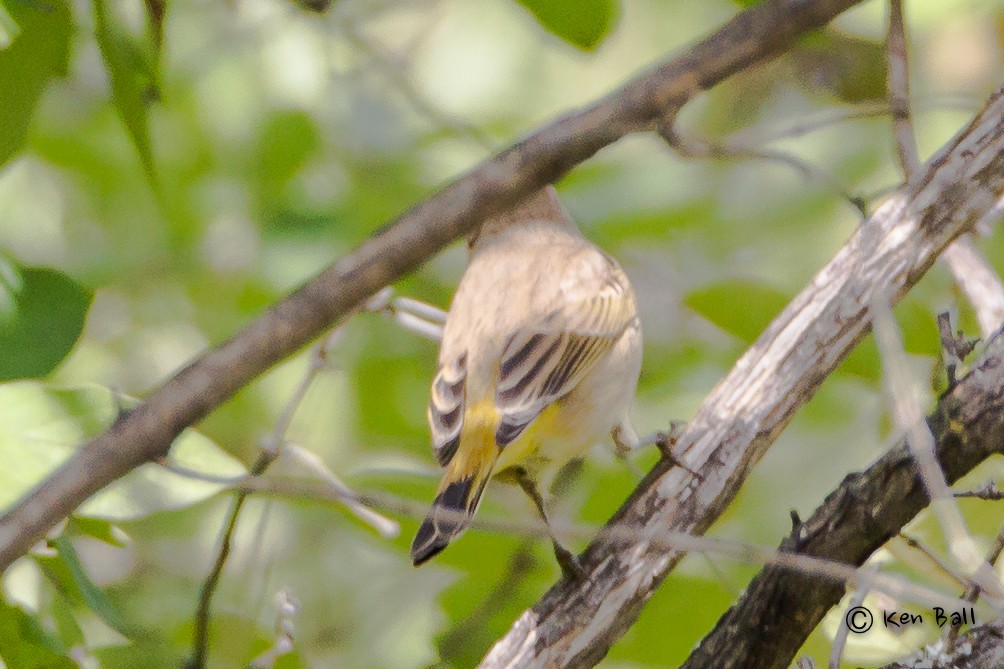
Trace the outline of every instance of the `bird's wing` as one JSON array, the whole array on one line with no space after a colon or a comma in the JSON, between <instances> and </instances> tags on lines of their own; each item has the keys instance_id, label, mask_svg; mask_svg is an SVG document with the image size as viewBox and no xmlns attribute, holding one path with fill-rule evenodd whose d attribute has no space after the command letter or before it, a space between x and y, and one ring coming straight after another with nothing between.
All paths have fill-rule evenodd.
<instances>
[{"instance_id":1,"label":"bird's wing","mask_svg":"<svg viewBox=\"0 0 1004 669\"><path fill-rule=\"evenodd\" d=\"M453 457L459 445L464 416L467 363L467 354L465 350L458 358L442 364L432 384L428 409L428 416L432 434L432 440L435 457L441 466L448 464Z\"/></svg>"},{"instance_id":2,"label":"bird's wing","mask_svg":"<svg viewBox=\"0 0 1004 669\"><path fill-rule=\"evenodd\" d=\"M522 328L509 337L502 351L494 402L502 415L494 438L500 449L515 440L547 406L569 393L589 370L614 344L637 317L633 295L626 277L614 261L610 260L610 270L593 296L563 304L540 321Z\"/></svg>"}]
</instances>

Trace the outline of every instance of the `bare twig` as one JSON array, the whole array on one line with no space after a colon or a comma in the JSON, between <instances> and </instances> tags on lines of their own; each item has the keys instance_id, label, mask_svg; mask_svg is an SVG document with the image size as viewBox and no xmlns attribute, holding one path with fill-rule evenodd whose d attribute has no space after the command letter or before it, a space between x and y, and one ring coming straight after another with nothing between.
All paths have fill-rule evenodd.
<instances>
[{"instance_id":1,"label":"bare twig","mask_svg":"<svg viewBox=\"0 0 1004 669\"><path fill-rule=\"evenodd\" d=\"M920 167L909 101L909 71L907 61L907 51L903 15L902 0L889 0L890 10L886 44L887 48L887 85L894 132L899 160L907 179Z\"/></svg>"},{"instance_id":2,"label":"bare twig","mask_svg":"<svg viewBox=\"0 0 1004 669\"><path fill-rule=\"evenodd\" d=\"M289 590L284 588L276 594L275 601L277 607L276 624L276 640L267 650L253 659L249 665L249 669L272 669L280 657L289 653L294 649L294 621L300 610L299 600L293 596Z\"/></svg>"},{"instance_id":3,"label":"bare twig","mask_svg":"<svg viewBox=\"0 0 1004 669\"><path fill-rule=\"evenodd\" d=\"M660 549L722 556L746 563L772 566L823 581L863 588L864 578L858 567L836 561L750 544L677 532L668 532L645 540ZM313 501L324 500L344 503L343 494L317 482L273 477L260 477L248 480L240 489L249 494L274 495ZM872 589L901 600L932 606L959 606L962 600L891 574L880 574L868 577ZM471 523L470 528L497 534L543 538L550 536L547 526L540 522L527 519L501 521L488 518L475 518ZM381 492L357 495L356 499L371 507L415 518L422 518L427 511L427 504ZM627 543L642 538L643 530L629 524L610 524L603 529L613 539ZM553 527L565 537L587 539L596 535L596 527L576 523L556 522ZM462 517L462 512L446 510L443 518Z\"/></svg>"},{"instance_id":4,"label":"bare twig","mask_svg":"<svg viewBox=\"0 0 1004 669\"><path fill-rule=\"evenodd\" d=\"M978 249L970 235L957 240L946 252L944 257L958 285L965 297L974 309L983 337L987 337L1004 322L1004 284L996 270L992 267L985 255Z\"/></svg>"},{"instance_id":5,"label":"bare twig","mask_svg":"<svg viewBox=\"0 0 1004 669\"><path fill-rule=\"evenodd\" d=\"M945 367L949 390L957 383L959 373L963 366L964 359L974 350L979 340L965 338L961 332L956 333L952 331L951 317L950 313L944 312L938 315L937 320L943 363Z\"/></svg>"},{"instance_id":6,"label":"bare twig","mask_svg":"<svg viewBox=\"0 0 1004 669\"><path fill-rule=\"evenodd\" d=\"M943 470L936 456L934 438L920 409L916 384L910 380L905 351L886 296L878 294L871 307L875 340L881 355L887 391L896 428L905 435L917 464L917 468L931 502L930 506L946 539L950 556L956 568L975 582L986 592L999 599L1004 597L1004 588L990 567L982 558L950 489Z\"/></svg>"},{"instance_id":7,"label":"bare twig","mask_svg":"<svg viewBox=\"0 0 1004 669\"><path fill-rule=\"evenodd\" d=\"M918 539L910 536L903 532L900 532L899 536L905 543L910 548L918 552L940 573L950 578L955 581L961 586L969 588L973 586L972 581L966 577L959 575L955 569L931 549Z\"/></svg>"},{"instance_id":8,"label":"bare twig","mask_svg":"<svg viewBox=\"0 0 1004 669\"><path fill-rule=\"evenodd\" d=\"M193 623L192 655L187 664L188 669L204 669L206 661L210 623L211 603L230 553L238 519L247 497L247 492L238 489L227 519L213 566L201 588ZM294 416L307 392L319 373L327 364L328 354L341 338L341 329L337 328L313 348L309 357L308 368L284 407L272 431L262 442L260 453L250 472L250 478L260 477L284 450L286 434ZM342 502L355 515L385 536L397 536L397 523L362 505L332 472L328 472L327 484L334 486L333 481L337 481Z\"/></svg>"},{"instance_id":9,"label":"bare twig","mask_svg":"<svg viewBox=\"0 0 1004 669\"><path fill-rule=\"evenodd\" d=\"M848 203L862 219L866 216L866 203L864 199L849 192L830 175L811 163L791 154L775 150L740 145L733 141L719 144L682 136L674 123L664 123L660 128L660 134L671 147L684 157L742 160L763 160L787 165L803 175L808 181L816 183L835 194Z\"/></svg>"},{"instance_id":10,"label":"bare twig","mask_svg":"<svg viewBox=\"0 0 1004 669\"><path fill-rule=\"evenodd\" d=\"M889 23L887 37L888 78L887 85L898 157L905 176L908 180L920 165L912 117L909 90L909 72L902 0L889 0ZM1004 320L1004 284L982 253L975 246L969 237L962 237L947 249L943 255L944 261L975 311L984 337L995 331Z\"/></svg>"},{"instance_id":11,"label":"bare twig","mask_svg":"<svg viewBox=\"0 0 1004 669\"><path fill-rule=\"evenodd\" d=\"M967 497L981 499L989 501L999 501L1004 500L1004 492L999 489L995 481L988 481L975 490L958 492L954 494L958 498L965 498Z\"/></svg>"},{"instance_id":12,"label":"bare twig","mask_svg":"<svg viewBox=\"0 0 1004 669\"><path fill-rule=\"evenodd\" d=\"M881 565L877 563L866 566L859 570L863 576L861 584L856 590L847 607L848 610L854 609L862 605L868 595L872 592L874 578L880 573ZM838 629L832 644L828 665L828 669L839 669L849 630L848 625L841 625Z\"/></svg>"}]
</instances>

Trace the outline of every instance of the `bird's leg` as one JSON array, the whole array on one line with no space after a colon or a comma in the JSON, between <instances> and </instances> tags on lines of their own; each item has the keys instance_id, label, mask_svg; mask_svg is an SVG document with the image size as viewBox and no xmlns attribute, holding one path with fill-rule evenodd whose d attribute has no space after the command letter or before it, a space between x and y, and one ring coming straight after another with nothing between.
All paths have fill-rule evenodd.
<instances>
[{"instance_id":1,"label":"bird's leg","mask_svg":"<svg viewBox=\"0 0 1004 669\"><path fill-rule=\"evenodd\" d=\"M535 482L524 468L515 468L515 476L518 484L533 502L548 531L556 559L565 577L575 580L589 579L587 574L576 556L559 542L556 537L547 515L543 499L537 487Z\"/></svg>"},{"instance_id":2,"label":"bird's leg","mask_svg":"<svg viewBox=\"0 0 1004 669\"><path fill-rule=\"evenodd\" d=\"M631 426L623 423L619 424L612 429L611 434L615 447L615 454L620 458L626 460L627 454L633 450L644 446L655 445L659 448L662 457L675 466L681 467L698 478L702 478L700 474L680 462L672 452L672 448L676 443L686 423L678 421L671 421L669 432L656 432L644 438L638 438Z\"/></svg>"}]
</instances>

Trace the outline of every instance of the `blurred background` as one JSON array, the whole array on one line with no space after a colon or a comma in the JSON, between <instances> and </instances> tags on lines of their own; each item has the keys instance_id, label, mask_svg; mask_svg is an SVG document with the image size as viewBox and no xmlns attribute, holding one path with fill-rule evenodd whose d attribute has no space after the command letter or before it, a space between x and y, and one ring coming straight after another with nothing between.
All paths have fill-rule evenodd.
<instances>
[{"instance_id":1,"label":"blurred background","mask_svg":"<svg viewBox=\"0 0 1004 669\"><path fill-rule=\"evenodd\" d=\"M0 415L9 504L89 434L111 421L122 396L143 397L201 351L225 339L404 210L539 125L606 93L657 60L682 51L750 3L721 0L596 0L588 3L442 0L336 0L319 12L286 0L195 1L163 4L158 0L0 0L0 316L33 288L34 320L0 331ZM587 236L621 261L639 293L646 355L634 414L639 433L665 430L671 420L686 420L746 347L901 179L884 98L886 3L872 1L853 9L770 64L749 69L687 105L679 127L692 140L785 152L812 169L766 160L684 158L655 136L632 136L604 150L558 184L560 196ZM295 649L275 667L471 667L559 575L547 541L475 528L429 565L414 570L407 551L419 518L387 510L401 525L400 537L388 540L332 502L281 496L249 498L214 602L209 667L242 667L276 643L277 593L296 598ZM81 667L175 667L190 653L194 610L234 496L217 486L149 472L158 493L127 485L94 502L50 545L5 574L2 619L32 634L0 633L0 661L13 669L33 652ZM424 416L438 346L375 313L352 319L300 405L287 435L357 490L424 507L432 498L438 477ZM835 372L768 453L711 535L773 547L789 532L791 508L806 518L847 473L866 466L891 444L877 352L869 339ZM906 3L913 106L922 160L961 128L1004 79L1004 3L969 0ZM691 555L669 578L601 667L669 667L682 661L759 568L720 557ZM253 461L310 365L305 351L267 373L207 418L187 440L191 467L234 477ZM969 335L979 329L946 270L937 265L895 311L928 408L943 385L935 314L949 308ZM615 511L657 454L637 453L630 468L599 444L553 512L558 522L597 528ZM466 260L459 243L395 286L396 293L446 308ZM855 640L846 655L857 667L933 638L934 627ZM495 486L478 514L483 520L522 520L533 512L520 491ZM998 530L999 512L987 502L962 501L977 540L988 544ZM928 561L892 544L901 571L918 579L938 580ZM822 626L805 650L824 662L834 625ZM1004 240L996 233L978 242L996 267L1004 266ZM934 523L920 521L911 534L940 548ZM1000 473L990 465L971 477L970 486ZM43 348L52 360L24 367ZM303 476L279 462L275 473Z\"/></svg>"}]
</instances>

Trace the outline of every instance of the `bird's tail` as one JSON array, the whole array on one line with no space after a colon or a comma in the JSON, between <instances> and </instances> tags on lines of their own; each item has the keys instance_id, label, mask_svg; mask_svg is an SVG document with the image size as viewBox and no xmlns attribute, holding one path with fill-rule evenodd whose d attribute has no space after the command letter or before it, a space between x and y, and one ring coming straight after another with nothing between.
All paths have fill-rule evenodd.
<instances>
[{"instance_id":1,"label":"bird's tail","mask_svg":"<svg viewBox=\"0 0 1004 669\"><path fill-rule=\"evenodd\" d=\"M411 555L414 565L418 566L441 552L450 542L467 528L477 508L491 473L489 468L488 472L475 471L463 478L455 478L447 473L429 512L419 529L411 547Z\"/></svg>"}]
</instances>

